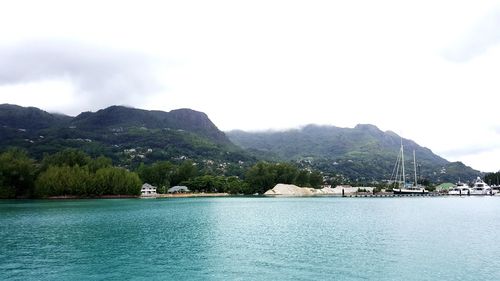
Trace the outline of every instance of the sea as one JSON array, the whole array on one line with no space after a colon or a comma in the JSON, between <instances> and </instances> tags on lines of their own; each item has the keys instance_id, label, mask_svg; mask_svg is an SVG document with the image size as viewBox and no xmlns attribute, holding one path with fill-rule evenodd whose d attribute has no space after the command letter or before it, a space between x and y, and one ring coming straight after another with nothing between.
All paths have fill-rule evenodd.
<instances>
[{"instance_id":1,"label":"sea","mask_svg":"<svg viewBox=\"0 0 500 281\"><path fill-rule=\"evenodd\" d=\"M201 198L130 199L62 200L0 200L0 280L258 280L500 280L500 196L487 197L422 197L376 198L306 197L299 198L235 197Z\"/></svg>"}]
</instances>

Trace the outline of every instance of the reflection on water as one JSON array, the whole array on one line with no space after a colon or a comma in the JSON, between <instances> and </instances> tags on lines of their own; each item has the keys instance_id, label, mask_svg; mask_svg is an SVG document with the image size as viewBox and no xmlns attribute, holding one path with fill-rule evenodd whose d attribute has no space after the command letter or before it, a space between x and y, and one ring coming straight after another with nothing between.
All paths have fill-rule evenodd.
<instances>
[{"instance_id":1,"label":"reflection on water","mask_svg":"<svg viewBox=\"0 0 500 281\"><path fill-rule=\"evenodd\" d=\"M498 256L500 249L497 239L500 229L500 197L476 198L265 198L252 198L178 198L147 200L134 199L106 200L22 201L0 201L0 280L235 280L458 280L500 280Z\"/></svg>"}]
</instances>

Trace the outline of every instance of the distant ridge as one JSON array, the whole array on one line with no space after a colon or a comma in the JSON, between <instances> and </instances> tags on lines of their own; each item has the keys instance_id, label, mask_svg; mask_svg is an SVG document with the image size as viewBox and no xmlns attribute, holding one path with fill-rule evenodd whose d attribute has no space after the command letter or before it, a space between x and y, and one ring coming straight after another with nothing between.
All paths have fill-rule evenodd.
<instances>
[{"instance_id":1,"label":"distant ridge","mask_svg":"<svg viewBox=\"0 0 500 281\"><path fill-rule=\"evenodd\" d=\"M231 141L245 149L253 150L257 154L267 156L271 159L286 161L294 161L323 171L333 176L337 175L355 180L364 181L389 179L398 153L401 137L392 131L383 132L374 125L368 124L359 124L353 128L345 128L323 125L308 125L298 129L292 129L284 131L256 132L246 132L238 130L226 132ZM433 153L430 149L420 146L411 140L402 138L408 156L415 150L419 167L419 174L428 179L435 181L456 181L477 176L481 173L459 162L451 163L445 159ZM412 166L413 160L408 157L408 166Z\"/></svg>"}]
</instances>

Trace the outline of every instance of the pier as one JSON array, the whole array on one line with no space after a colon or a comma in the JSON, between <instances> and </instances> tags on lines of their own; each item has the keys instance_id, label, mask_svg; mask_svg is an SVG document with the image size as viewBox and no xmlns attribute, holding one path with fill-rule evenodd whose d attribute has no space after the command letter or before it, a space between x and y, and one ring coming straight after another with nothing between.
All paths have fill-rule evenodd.
<instances>
[{"instance_id":1,"label":"pier","mask_svg":"<svg viewBox=\"0 0 500 281\"><path fill-rule=\"evenodd\" d=\"M435 197L448 196L448 194L439 193L433 192L433 193L413 194L403 194L383 193L378 193L372 194L372 193L352 194L343 194L342 197Z\"/></svg>"}]
</instances>

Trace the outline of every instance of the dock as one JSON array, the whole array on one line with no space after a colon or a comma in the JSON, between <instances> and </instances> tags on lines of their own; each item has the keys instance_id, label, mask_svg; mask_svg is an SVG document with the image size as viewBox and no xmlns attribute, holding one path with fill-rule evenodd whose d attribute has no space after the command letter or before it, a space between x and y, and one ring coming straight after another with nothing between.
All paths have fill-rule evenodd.
<instances>
[{"instance_id":1,"label":"dock","mask_svg":"<svg viewBox=\"0 0 500 281\"><path fill-rule=\"evenodd\" d=\"M432 192L420 194L398 194L390 193L386 192L388 193L377 193L373 194L371 193L351 194L346 194L341 197L380 197L378 198L385 197L437 197L448 196L448 194L439 193L435 192Z\"/></svg>"}]
</instances>

